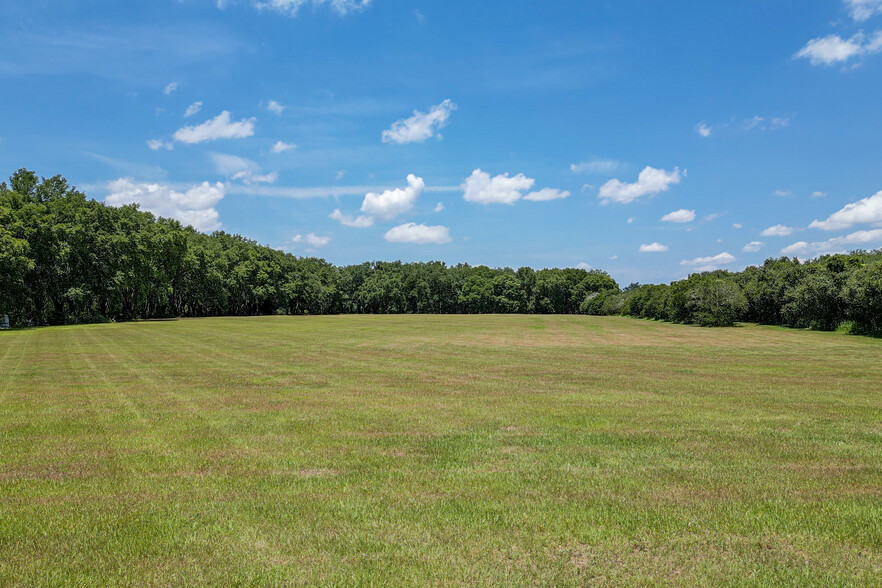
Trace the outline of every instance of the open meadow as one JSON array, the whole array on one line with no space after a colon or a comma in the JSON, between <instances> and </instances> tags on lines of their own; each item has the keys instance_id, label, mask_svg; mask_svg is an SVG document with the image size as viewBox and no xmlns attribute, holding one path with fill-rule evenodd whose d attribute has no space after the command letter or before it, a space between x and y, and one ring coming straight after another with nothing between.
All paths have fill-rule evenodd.
<instances>
[{"instance_id":1,"label":"open meadow","mask_svg":"<svg viewBox=\"0 0 882 588\"><path fill-rule=\"evenodd\" d=\"M617 317L557 316L423 316L404 315L196 319L44 328L0 333L0 586L104 585L250 585L381 584L576 585L595 584L879 585L882 568L882 340L751 325L728 329L707 329Z\"/></svg>"}]
</instances>

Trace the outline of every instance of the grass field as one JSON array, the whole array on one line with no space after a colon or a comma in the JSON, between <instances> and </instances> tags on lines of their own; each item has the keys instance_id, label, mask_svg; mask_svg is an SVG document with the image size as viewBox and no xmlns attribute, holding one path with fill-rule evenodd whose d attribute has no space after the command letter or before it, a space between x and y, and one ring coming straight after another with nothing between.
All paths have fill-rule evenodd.
<instances>
[{"instance_id":1,"label":"grass field","mask_svg":"<svg viewBox=\"0 0 882 588\"><path fill-rule=\"evenodd\" d=\"M882 340L754 326L713 330L620 318L509 316L342 316L202 319L51 328L0 333L0 586L98 585L533 584L879 585L882 567Z\"/></svg>"}]
</instances>

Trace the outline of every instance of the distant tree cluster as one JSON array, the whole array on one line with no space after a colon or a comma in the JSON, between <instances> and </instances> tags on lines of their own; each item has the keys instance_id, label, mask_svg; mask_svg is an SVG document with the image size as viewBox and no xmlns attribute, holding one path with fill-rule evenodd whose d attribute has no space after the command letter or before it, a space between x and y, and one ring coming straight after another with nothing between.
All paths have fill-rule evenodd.
<instances>
[{"instance_id":1,"label":"distant tree cluster","mask_svg":"<svg viewBox=\"0 0 882 588\"><path fill-rule=\"evenodd\" d=\"M730 326L737 322L747 322L822 330L835 330L843 326L852 333L882 335L882 250L873 252L857 251L847 254L828 255L806 262L788 258L768 259L761 267L752 266L739 273L717 271L694 274L683 280L666 285L632 285L622 291L611 290L588 296L581 308L583 313L599 315L617 314L705 326Z\"/></svg>"},{"instance_id":2,"label":"distant tree cluster","mask_svg":"<svg viewBox=\"0 0 882 588\"><path fill-rule=\"evenodd\" d=\"M171 219L158 218L133 206L113 207L88 199L61 177L39 178L31 171L20 170L0 186L0 316L8 314L14 326L64 324L172 317L275 314L404 313L519 313L623 315L707 326L728 326L740 321L833 331L843 325L853 333L882 334L882 251L825 256L808 262L785 258L767 260L764 265L735 273L720 271L695 274L668 285L631 285L623 289L604 271L573 269L499 269L461 264L378 262L336 268L322 259L298 257L222 231L206 235Z\"/></svg>"},{"instance_id":3,"label":"distant tree cluster","mask_svg":"<svg viewBox=\"0 0 882 588\"><path fill-rule=\"evenodd\" d=\"M604 272L575 269L493 269L483 266L448 266L440 262L420 263L378 262L338 268L320 259L297 257L221 231L206 235L171 219L157 218L133 205L116 208L88 199L59 176L39 179L32 171L18 170L7 184L0 184L0 316L7 312L14 325L49 325L168 317L277 314L394 313L577 313L588 294L619 289L615 281Z\"/></svg>"}]
</instances>

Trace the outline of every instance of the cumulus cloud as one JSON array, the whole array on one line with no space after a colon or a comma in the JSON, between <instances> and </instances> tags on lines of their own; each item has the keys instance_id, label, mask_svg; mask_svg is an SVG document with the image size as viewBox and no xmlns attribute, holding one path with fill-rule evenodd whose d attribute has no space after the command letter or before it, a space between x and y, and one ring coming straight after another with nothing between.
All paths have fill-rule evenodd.
<instances>
[{"instance_id":1,"label":"cumulus cloud","mask_svg":"<svg viewBox=\"0 0 882 588\"><path fill-rule=\"evenodd\" d=\"M792 234L796 229L792 227L788 227L782 224L778 224L767 228L760 234L763 236L788 236Z\"/></svg>"},{"instance_id":2,"label":"cumulus cloud","mask_svg":"<svg viewBox=\"0 0 882 588\"><path fill-rule=\"evenodd\" d=\"M412 117L394 122L389 129L382 131L382 142L387 143L405 144L415 142L422 142L434 136L442 138L437 131L447 125L451 114L458 107L448 98L436 106L431 107L428 114L415 110Z\"/></svg>"},{"instance_id":3,"label":"cumulus cloud","mask_svg":"<svg viewBox=\"0 0 882 588\"><path fill-rule=\"evenodd\" d=\"M859 21L867 20L875 14L882 13L882 0L844 0L845 4L854 20Z\"/></svg>"},{"instance_id":4,"label":"cumulus cloud","mask_svg":"<svg viewBox=\"0 0 882 588\"><path fill-rule=\"evenodd\" d=\"M643 196L652 195L669 190L671 185L678 184L681 180L681 175L679 167L670 172L661 169L657 169L647 166L640 173L636 183L624 183L617 179L610 180L601 187L598 196L604 204L610 202L629 203ZM682 175L685 176L685 170Z\"/></svg>"},{"instance_id":5,"label":"cumulus cloud","mask_svg":"<svg viewBox=\"0 0 882 588\"><path fill-rule=\"evenodd\" d=\"M265 1L257 1L253 4L260 10L271 10L292 16L296 16L302 7L310 5L314 6L329 5L336 12L341 15L345 15L354 12L363 10L371 6L372 0L267 0Z\"/></svg>"},{"instance_id":6,"label":"cumulus cloud","mask_svg":"<svg viewBox=\"0 0 882 588\"><path fill-rule=\"evenodd\" d=\"M706 138L711 136L712 132L712 127L711 127L704 123L701 123L695 127L698 134L702 137Z\"/></svg>"},{"instance_id":7,"label":"cumulus cloud","mask_svg":"<svg viewBox=\"0 0 882 588\"><path fill-rule=\"evenodd\" d=\"M229 111L223 111L220 115L199 125L183 127L175 132L174 137L177 141L192 144L228 138L243 138L253 136L255 118L245 119L235 122L231 122L231 115Z\"/></svg>"},{"instance_id":8,"label":"cumulus cloud","mask_svg":"<svg viewBox=\"0 0 882 588\"><path fill-rule=\"evenodd\" d=\"M709 257L700 257L689 260L682 260L679 264L686 266L695 267L697 271L712 271L719 268L719 266L729 264L735 261L735 257L727 252L723 252L715 256Z\"/></svg>"},{"instance_id":9,"label":"cumulus cloud","mask_svg":"<svg viewBox=\"0 0 882 588\"><path fill-rule=\"evenodd\" d=\"M192 116L200 112L204 102L198 101L191 104L186 110L184 114L184 118Z\"/></svg>"},{"instance_id":10,"label":"cumulus cloud","mask_svg":"<svg viewBox=\"0 0 882 588\"><path fill-rule=\"evenodd\" d=\"M363 215L356 217L349 215L344 215L339 209L335 209L329 216L330 219L338 221L342 225L351 227L362 228L370 227L374 224L374 220L372 217Z\"/></svg>"},{"instance_id":11,"label":"cumulus cloud","mask_svg":"<svg viewBox=\"0 0 882 588\"><path fill-rule=\"evenodd\" d=\"M571 164L570 168L573 173L598 174L598 175L615 173L621 165L619 161L608 159L594 159L589 161L579 163Z\"/></svg>"},{"instance_id":12,"label":"cumulus cloud","mask_svg":"<svg viewBox=\"0 0 882 588\"><path fill-rule=\"evenodd\" d=\"M696 214L694 210L680 209L681 210L674 211L663 216L660 220L663 222L686 223L691 222L696 218Z\"/></svg>"},{"instance_id":13,"label":"cumulus cloud","mask_svg":"<svg viewBox=\"0 0 882 588\"><path fill-rule=\"evenodd\" d=\"M556 189L545 188L538 191L530 193L524 196L524 200L535 201L545 201L568 198L571 194L569 191L564 191Z\"/></svg>"},{"instance_id":14,"label":"cumulus cloud","mask_svg":"<svg viewBox=\"0 0 882 588\"><path fill-rule=\"evenodd\" d=\"M277 154L282 153L289 150L294 149L298 146L294 144L289 144L279 140L272 146L271 151L272 153Z\"/></svg>"},{"instance_id":15,"label":"cumulus cloud","mask_svg":"<svg viewBox=\"0 0 882 588\"><path fill-rule=\"evenodd\" d=\"M743 247L742 251L746 252L750 252L752 253L760 251L764 245L764 243L759 241L752 241Z\"/></svg>"},{"instance_id":16,"label":"cumulus cloud","mask_svg":"<svg viewBox=\"0 0 882 588\"><path fill-rule=\"evenodd\" d=\"M739 229L743 228L743 224L739 223L733 223L733 225L732 225L734 229Z\"/></svg>"},{"instance_id":17,"label":"cumulus cloud","mask_svg":"<svg viewBox=\"0 0 882 588\"><path fill-rule=\"evenodd\" d=\"M639 252L644 253L650 253L665 252L669 250L668 246L661 244L657 242L654 242L650 244L642 244L639 248Z\"/></svg>"},{"instance_id":18,"label":"cumulus cloud","mask_svg":"<svg viewBox=\"0 0 882 588\"><path fill-rule=\"evenodd\" d=\"M167 185L147 183L136 183L128 178L121 178L108 184L109 195L104 199L107 204L114 206L136 203L143 209L163 217L174 218L186 225L192 225L195 229L205 232L220 229L219 215L215 207L225 196L225 186L221 183L211 184L207 182L191 187L182 193Z\"/></svg>"},{"instance_id":19,"label":"cumulus cloud","mask_svg":"<svg viewBox=\"0 0 882 588\"><path fill-rule=\"evenodd\" d=\"M149 148L154 151L157 151L161 149L170 150L174 149L173 143L157 139L147 140L146 142Z\"/></svg>"},{"instance_id":20,"label":"cumulus cloud","mask_svg":"<svg viewBox=\"0 0 882 588\"><path fill-rule=\"evenodd\" d=\"M809 195L813 198L822 198L827 196L827 193L822 191L816 191Z\"/></svg>"},{"instance_id":21,"label":"cumulus cloud","mask_svg":"<svg viewBox=\"0 0 882 588\"><path fill-rule=\"evenodd\" d=\"M425 188L425 184L422 178L410 173L407 177L408 186L402 189L398 188L385 191L379 194L373 192L366 194L360 210L369 217L390 220L401 214L411 211L416 201Z\"/></svg>"},{"instance_id":22,"label":"cumulus cloud","mask_svg":"<svg viewBox=\"0 0 882 588\"><path fill-rule=\"evenodd\" d=\"M444 226L428 226L424 224L418 224L411 222L394 227L385 233L385 241L397 243L430 244L443 244L451 242L451 238L449 232L449 228Z\"/></svg>"},{"instance_id":23,"label":"cumulus cloud","mask_svg":"<svg viewBox=\"0 0 882 588\"><path fill-rule=\"evenodd\" d=\"M464 197L466 201L484 204L498 203L512 205L523 197L523 192L531 189L535 183L534 179L519 174L510 178L507 173L492 177L481 169L477 169L463 182Z\"/></svg>"},{"instance_id":24,"label":"cumulus cloud","mask_svg":"<svg viewBox=\"0 0 882 588\"><path fill-rule=\"evenodd\" d=\"M824 221L815 220L808 227L826 230L838 230L847 229L857 224L882 224L882 190L873 195L850 204L831 215Z\"/></svg>"},{"instance_id":25,"label":"cumulus cloud","mask_svg":"<svg viewBox=\"0 0 882 588\"><path fill-rule=\"evenodd\" d=\"M279 102L275 100L270 100L266 105L267 110L277 115L281 115L286 107Z\"/></svg>"},{"instance_id":26,"label":"cumulus cloud","mask_svg":"<svg viewBox=\"0 0 882 588\"><path fill-rule=\"evenodd\" d=\"M882 51L882 31L878 31L869 39L862 33L858 33L846 40L835 34L810 40L800 51L795 54L794 58L807 58L812 65L823 65L828 66L838 63L844 63L855 57L866 54L870 54Z\"/></svg>"},{"instance_id":27,"label":"cumulus cloud","mask_svg":"<svg viewBox=\"0 0 882 588\"><path fill-rule=\"evenodd\" d=\"M445 208L443 203L442 202L438 202L434 208L433 212L437 213L443 211Z\"/></svg>"},{"instance_id":28,"label":"cumulus cloud","mask_svg":"<svg viewBox=\"0 0 882 588\"><path fill-rule=\"evenodd\" d=\"M805 241L800 241L782 249L782 255L818 255L836 253L843 253L850 249L857 247L877 246L882 245L882 229L873 229L854 232L844 236L835 237L825 241L809 243Z\"/></svg>"},{"instance_id":29,"label":"cumulus cloud","mask_svg":"<svg viewBox=\"0 0 882 588\"><path fill-rule=\"evenodd\" d=\"M582 269L588 271L589 271L593 269L591 265L585 262L581 262L575 267L578 269Z\"/></svg>"},{"instance_id":30,"label":"cumulus cloud","mask_svg":"<svg viewBox=\"0 0 882 588\"><path fill-rule=\"evenodd\" d=\"M165 95L169 95L176 91L180 85L176 82L171 82L165 87L164 92Z\"/></svg>"},{"instance_id":31,"label":"cumulus cloud","mask_svg":"<svg viewBox=\"0 0 882 588\"><path fill-rule=\"evenodd\" d=\"M292 242L296 244L305 243L310 247L315 248L320 248L330 243L332 237L324 236L319 236L313 233L310 233L304 236L299 234L292 238Z\"/></svg>"}]
</instances>

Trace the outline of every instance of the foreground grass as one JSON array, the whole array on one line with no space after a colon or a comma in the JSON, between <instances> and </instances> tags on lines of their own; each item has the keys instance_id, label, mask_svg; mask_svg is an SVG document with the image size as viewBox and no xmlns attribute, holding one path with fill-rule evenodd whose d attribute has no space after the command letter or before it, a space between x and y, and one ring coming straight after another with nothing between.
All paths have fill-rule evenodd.
<instances>
[{"instance_id":1,"label":"foreground grass","mask_svg":"<svg viewBox=\"0 0 882 588\"><path fill-rule=\"evenodd\" d=\"M873 585L882 577L882 341L765 327L712 330L620 318L500 316L350 316L233 318L51 328L0 334L0 585L63 585L495 584L604 584Z\"/></svg>"}]
</instances>

